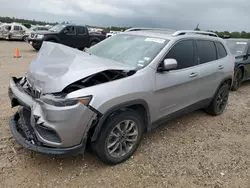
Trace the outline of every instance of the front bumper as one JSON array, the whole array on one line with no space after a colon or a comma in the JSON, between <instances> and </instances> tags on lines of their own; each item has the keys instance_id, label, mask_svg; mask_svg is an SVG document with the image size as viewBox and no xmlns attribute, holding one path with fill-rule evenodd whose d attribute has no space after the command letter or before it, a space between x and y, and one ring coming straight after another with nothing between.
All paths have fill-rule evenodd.
<instances>
[{"instance_id":1,"label":"front bumper","mask_svg":"<svg viewBox=\"0 0 250 188\"><path fill-rule=\"evenodd\" d=\"M13 135L19 144L23 146L23 147L32 151L38 152L43 154L54 155L75 155L79 154L84 153L87 140L87 138L84 138L80 144L76 146L67 148L56 148L45 146L40 142L37 139L35 135L34 130L24 116L24 113L25 109L20 107L19 111L14 114L10 119L10 129ZM25 134L24 132L25 129Z\"/></svg>"},{"instance_id":2,"label":"front bumper","mask_svg":"<svg viewBox=\"0 0 250 188\"><path fill-rule=\"evenodd\" d=\"M87 107L80 103L73 106L57 107L44 103L28 95L18 82L21 79L14 78L10 79L9 96L12 107L19 105L21 106L16 114L11 119L10 126L11 124L11 130L14 136L20 144L26 148L39 152L49 154L61 154L77 150L81 151L85 144L85 140L87 139L87 133L93 121L96 117L95 113ZM34 139L28 138L26 134L20 134L24 130L31 130L30 133Z\"/></svg>"},{"instance_id":3,"label":"front bumper","mask_svg":"<svg viewBox=\"0 0 250 188\"><path fill-rule=\"evenodd\" d=\"M40 49L42 45L43 41L44 40L38 39L29 38L28 37L27 42L35 48L38 49Z\"/></svg>"}]
</instances>

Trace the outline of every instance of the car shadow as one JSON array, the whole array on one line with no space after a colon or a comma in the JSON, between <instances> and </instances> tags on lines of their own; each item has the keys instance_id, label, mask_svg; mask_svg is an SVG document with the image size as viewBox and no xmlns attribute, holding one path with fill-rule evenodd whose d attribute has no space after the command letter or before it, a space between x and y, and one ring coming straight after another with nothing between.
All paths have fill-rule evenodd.
<instances>
[{"instance_id":1,"label":"car shadow","mask_svg":"<svg viewBox=\"0 0 250 188\"><path fill-rule=\"evenodd\" d=\"M250 80L246 80L248 81L244 81L241 85L241 87L244 87L242 88L246 87L250 87Z\"/></svg>"},{"instance_id":2,"label":"car shadow","mask_svg":"<svg viewBox=\"0 0 250 188\"><path fill-rule=\"evenodd\" d=\"M179 123L183 121L188 122L194 121L193 120L193 119L210 116L200 110L199 110L183 116L179 118L164 123L157 128L150 132L144 134L143 137L142 141L138 149L135 153L134 156L135 156L147 149L149 142L149 144L161 142L163 136L168 139L168 136L170 136L177 132L184 132L189 128L187 124L185 123ZM44 169L48 164L50 169L51 168L55 167L59 168L62 163L64 167L64 169L68 169L68 170L72 168L72 163L76 164L80 166L85 166L92 167L100 169L98 170L109 168L110 166L105 164L99 160L95 154L88 149L84 154L85 155L80 155L69 157L54 156L49 156L37 153L27 151L26 149L22 149L26 153L30 153L31 158L35 158L35 161L41 161L37 163L45 164ZM126 165L131 160L129 160L119 165Z\"/></svg>"}]
</instances>

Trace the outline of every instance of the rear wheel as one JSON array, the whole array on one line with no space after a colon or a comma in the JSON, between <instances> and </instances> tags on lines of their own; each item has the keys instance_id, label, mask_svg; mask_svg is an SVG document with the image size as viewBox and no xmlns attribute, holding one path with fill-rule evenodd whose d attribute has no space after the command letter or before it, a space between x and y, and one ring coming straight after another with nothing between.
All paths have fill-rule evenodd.
<instances>
[{"instance_id":1,"label":"rear wheel","mask_svg":"<svg viewBox=\"0 0 250 188\"><path fill-rule=\"evenodd\" d=\"M113 115L113 116L108 118L106 122L104 123L102 132L96 143L94 143L94 149L98 157L105 163L112 165L118 164L130 158L137 148L140 142L142 135L143 130L143 126L141 118L136 111L128 109L125 111L123 111Z\"/></svg>"},{"instance_id":2,"label":"rear wheel","mask_svg":"<svg viewBox=\"0 0 250 188\"><path fill-rule=\"evenodd\" d=\"M90 47L91 47L97 44L99 42L94 41L92 43L91 41Z\"/></svg>"},{"instance_id":3,"label":"rear wheel","mask_svg":"<svg viewBox=\"0 0 250 188\"><path fill-rule=\"evenodd\" d=\"M229 95L229 85L227 84L223 84L219 89L213 99L209 106L205 109L206 112L211 115L216 116L222 114L227 104Z\"/></svg>"},{"instance_id":4,"label":"rear wheel","mask_svg":"<svg viewBox=\"0 0 250 188\"><path fill-rule=\"evenodd\" d=\"M231 88L232 91L237 91L239 88L242 82L243 76L243 70L241 68L237 68L234 75L234 79L233 84Z\"/></svg>"}]
</instances>

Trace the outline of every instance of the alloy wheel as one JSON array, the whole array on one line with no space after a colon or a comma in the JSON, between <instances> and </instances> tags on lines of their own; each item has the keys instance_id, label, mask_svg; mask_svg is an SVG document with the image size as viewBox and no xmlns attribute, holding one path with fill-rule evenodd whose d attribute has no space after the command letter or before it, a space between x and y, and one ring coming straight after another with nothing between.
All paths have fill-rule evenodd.
<instances>
[{"instance_id":1,"label":"alloy wheel","mask_svg":"<svg viewBox=\"0 0 250 188\"><path fill-rule=\"evenodd\" d=\"M229 94L230 93L225 90L221 90L217 98L216 103L216 107L218 111L223 111L225 108L227 104Z\"/></svg>"},{"instance_id":2,"label":"alloy wheel","mask_svg":"<svg viewBox=\"0 0 250 188\"><path fill-rule=\"evenodd\" d=\"M129 153L136 143L138 138L138 125L132 120L126 120L117 124L113 129L109 135L107 141L107 145L106 143L107 150L110 156L117 158L118 157L122 157Z\"/></svg>"}]
</instances>

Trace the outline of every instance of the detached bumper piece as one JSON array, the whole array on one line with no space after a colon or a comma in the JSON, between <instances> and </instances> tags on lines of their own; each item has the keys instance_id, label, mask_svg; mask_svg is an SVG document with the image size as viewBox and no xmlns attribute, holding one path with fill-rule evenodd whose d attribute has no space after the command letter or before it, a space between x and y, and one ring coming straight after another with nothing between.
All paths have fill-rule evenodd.
<instances>
[{"instance_id":1,"label":"detached bumper piece","mask_svg":"<svg viewBox=\"0 0 250 188\"><path fill-rule=\"evenodd\" d=\"M84 153L86 143L86 139L82 141L80 145L68 148L56 148L43 145L37 138L33 128L30 124L30 112L29 110L24 108L25 107L20 107L18 111L10 118L10 128L13 135L19 144L23 146L24 148L37 152L49 155L63 155L70 156Z\"/></svg>"}]
</instances>

